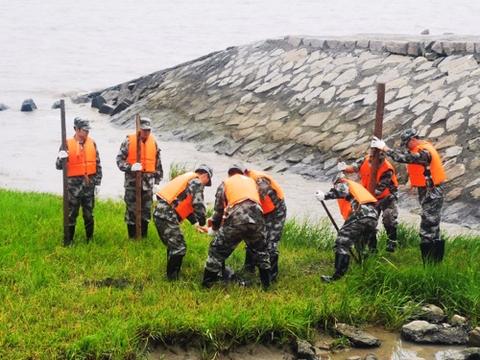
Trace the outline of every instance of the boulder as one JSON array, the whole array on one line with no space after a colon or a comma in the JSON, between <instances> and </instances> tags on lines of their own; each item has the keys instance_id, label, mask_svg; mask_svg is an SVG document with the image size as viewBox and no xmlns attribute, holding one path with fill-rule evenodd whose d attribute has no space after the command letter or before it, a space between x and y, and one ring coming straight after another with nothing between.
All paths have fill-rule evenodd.
<instances>
[{"instance_id":1,"label":"boulder","mask_svg":"<svg viewBox=\"0 0 480 360\"><path fill-rule=\"evenodd\" d=\"M128 108L129 106L133 104L133 102L132 101L128 99L125 99L117 105L111 113L110 115L112 116L121 112Z\"/></svg>"},{"instance_id":2,"label":"boulder","mask_svg":"<svg viewBox=\"0 0 480 360\"><path fill-rule=\"evenodd\" d=\"M446 317L442 309L437 306L432 304L428 304L428 305L422 307L421 309L421 313L419 317L419 319L425 320L431 323L440 323L446 319Z\"/></svg>"},{"instance_id":3,"label":"boulder","mask_svg":"<svg viewBox=\"0 0 480 360\"><path fill-rule=\"evenodd\" d=\"M339 323L335 326L335 330L341 335L347 338L354 347L378 347L381 345L381 341L373 336L353 326L347 324Z\"/></svg>"},{"instance_id":4,"label":"boulder","mask_svg":"<svg viewBox=\"0 0 480 360\"><path fill-rule=\"evenodd\" d=\"M113 112L114 108L113 106L106 103L102 105L99 110L99 113L106 114L111 114Z\"/></svg>"},{"instance_id":5,"label":"boulder","mask_svg":"<svg viewBox=\"0 0 480 360\"><path fill-rule=\"evenodd\" d=\"M4 105L6 104L0 103L0 111L3 111L8 109L8 106Z\"/></svg>"},{"instance_id":6,"label":"boulder","mask_svg":"<svg viewBox=\"0 0 480 360\"><path fill-rule=\"evenodd\" d=\"M452 316L449 323L453 326L467 326L468 324L468 322L466 318L462 316L456 314Z\"/></svg>"},{"instance_id":7,"label":"boulder","mask_svg":"<svg viewBox=\"0 0 480 360\"><path fill-rule=\"evenodd\" d=\"M476 347L471 347L473 348L468 348L460 350L451 350L441 351L436 354L436 358L438 359L447 360L476 360L480 359L480 348Z\"/></svg>"},{"instance_id":8,"label":"boulder","mask_svg":"<svg viewBox=\"0 0 480 360\"><path fill-rule=\"evenodd\" d=\"M96 95L98 96L93 97L91 104L91 107L94 108L100 109L102 106L102 105L106 103L106 100L100 95Z\"/></svg>"},{"instance_id":9,"label":"boulder","mask_svg":"<svg viewBox=\"0 0 480 360\"><path fill-rule=\"evenodd\" d=\"M51 109L58 109L60 108L60 104L61 102L62 101L58 100L56 101L52 104Z\"/></svg>"},{"instance_id":10,"label":"boulder","mask_svg":"<svg viewBox=\"0 0 480 360\"><path fill-rule=\"evenodd\" d=\"M28 99L24 100L21 106L21 110L19 111L25 112L29 112L33 111L38 108L37 107L33 100L34 99Z\"/></svg>"},{"instance_id":11,"label":"boulder","mask_svg":"<svg viewBox=\"0 0 480 360\"><path fill-rule=\"evenodd\" d=\"M468 339L468 334L464 327L453 327L447 324L437 325L439 324L433 324L423 320L415 320L403 326L401 331L401 335L403 339L417 343L434 344L462 345L467 343Z\"/></svg>"},{"instance_id":12,"label":"boulder","mask_svg":"<svg viewBox=\"0 0 480 360\"><path fill-rule=\"evenodd\" d=\"M469 334L468 344L471 346L480 347L480 327L476 327L476 328L472 330Z\"/></svg>"},{"instance_id":13,"label":"boulder","mask_svg":"<svg viewBox=\"0 0 480 360\"><path fill-rule=\"evenodd\" d=\"M134 89L136 85L136 83L134 82L132 82L128 84L127 87L129 91L135 90Z\"/></svg>"},{"instance_id":14,"label":"boulder","mask_svg":"<svg viewBox=\"0 0 480 360\"><path fill-rule=\"evenodd\" d=\"M297 358L298 359L314 360L318 359L314 347L308 342L304 340L298 339L297 339L294 345L295 345L295 350Z\"/></svg>"},{"instance_id":15,"label":"boulder","mask_svg":"<svg viewBox=\"0 0 480 360\"><path fill-rule=\"evenodd\" d=\"M71 98L72 103L77 104L88 103L90 100L90 98L88 94L81 94L76 96L75 96Z\"/></svg>"}]
</instances>

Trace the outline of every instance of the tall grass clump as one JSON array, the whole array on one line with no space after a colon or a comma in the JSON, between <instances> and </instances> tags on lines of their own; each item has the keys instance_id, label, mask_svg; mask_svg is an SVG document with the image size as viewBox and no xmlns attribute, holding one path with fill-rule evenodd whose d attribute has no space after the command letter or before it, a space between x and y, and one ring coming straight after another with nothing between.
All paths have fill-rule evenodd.
<instances>
[{"instance_id":1,"label":"tall grass clump","mask_svg":"<svg viewBox=\"0 0 480 360\"><path fill-rule=\"evenodd\" d=\"M189 171L192 171L191 167L186 164L188 163L182 162L172 162L170 163L169 174L169 180L172 180L178 176L183 174Z\"/></svg>"},{"instance_id":2,"label":"tall grass clump","mask_svg":"<svg viewBox=\"0 0 480 360\"><path fill-rule=\"evenodd\" d=\"M14 192L0 189L0 307L0 359L51 359L60 358L83 359L133 359L143 357L153 343L192 343L203 349L207 357L238 344L271 342L284 343L295 337L312 339L317 328L328 328L337 321L355 324L371 323L397 328L424 303L431 302L443 307L450 313L456 312L466 316L475 324L479 318L480 283L479 272L480 238L457 237L449 239L444 263L435 267L422 265L416 230L406 227L399 230L402 246L395 254L384 252L384 233L377 253L361 265L352 262L345 279L329 284L322 283L319 275L333 272L333 246L335 235L328 223L313 224L288 220L280 246L279 279L268 291L262 291L256 274L252 286L246 288L235 284L217 285L206 291L200 285L211 237L197 232L187 223L181 225L187 245L179 282L170 282L165 279L166 250L151 225L147 239L136 241L128 240L123 221L124 204L120 202L100 201L95 205L95 238L87 245L80 216L73 247L62 247L62 201L60 197L46 194ZM241 244L227 261L227 265L237 270L243 266L245 248Z\"/></svg>"}]
</instances>

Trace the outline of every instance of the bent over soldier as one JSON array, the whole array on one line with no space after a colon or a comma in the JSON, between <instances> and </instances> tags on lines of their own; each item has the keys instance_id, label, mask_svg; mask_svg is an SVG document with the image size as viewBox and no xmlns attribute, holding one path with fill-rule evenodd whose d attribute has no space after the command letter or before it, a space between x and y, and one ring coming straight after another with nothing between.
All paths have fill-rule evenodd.
<instances>
[{"instance_id":1,"label":"bent over soldier","mask_svg":"<svg viewBox=\"0 0 480 360\"><path fill-rule=\"evenodd\" d=\"M135 214L136 206L136 172L140 170L142 174L141 191L141 229L142 237L147 237L148 226L151 216L151 211L153 199L153 188L154 184L159 184L163 176L163 171L160 154L161 152L154 137L151 133L151 120L143 116L140 120L140 141L141 157L140 162L136 162L137 152L137 136L135 133L127 136L121 145L116 160L118 168L125 173L124 187L125 191L124 200L126 204L125 218L129 238L134 238L136 234L136 218Z\"/></svg>"},{"instance_id":2,"label":"bent over soldier","mask_svg":"<svg viewBox=\"0 0 480 360\"><path fill-rule=\"evenodd\" d=\"M348 271L350 257L349 253L353 245L358 245L369 241L372 236L375 236L378 217L378 213L376 209L376 198L364 187L360 184L351 180L345 178L344 174L340 173L334 180L334 187L326 193L319 191L316 192L316 198L320 201L332 199L337 199L340 211L345 221L338 232L334 247L335 255L335 260L334 264L335 270L333 276L321 275L322 281L330 282L341 278Z\"/></svg>"},{"instance_id":3,"label":"bent over soldier","mask_svg":"<svg viewBox=\"0 0 480 360\"><path fill-rule=\"evenodd\" d=\"M254 180L243 175L242 170L232 166L228 172L229 177L223 181L217 189L214 208L214 213L212 217L212 230L216 232L209 248L202 285L206 287L210 287L221 278L225 261L232 253L238 244L243 240L252 251L255 263L259 266L260 280L265 290L270 284L270 264L264 229L264 219L256 184Z\"/></svg>"},{"instance_id":4,"label":"bent over soldier","mask_svg":"<svg viewBox=\"0 0 480 360\"><path fill-rule=\"evenodd\" d=\"M88 120L75 117L74 124L75 135L71 138L67 139L67 151L61 150L58 154L56 161L56 168L61 171L66 165L67 169L67 185L69 209L68 220L68 236L64 240L64 246L72 245L75 232L76 220L81 206L82 211L87 242L92 239L94 231L94 218L93 214L95 195L95 187L100 186L102 178L102 169L99 154L94 140L88 136L90 129L90 125Z\"/></svg>"},{"instance_id":5,"label":"bent over soldier","mask_svg":"<svg viewBox=\"0 0 480 360\"><path fill-rule=\"evenodd\" d=\"M395 169L391 163L385 157L384 152L379 152L379 166L376 178L376 186L373 194L377 200L377 209L382 215L382 221L388 238L386 250L394 253L397 243L398 208L397 204L398 182ZM360 177L360 181L364 188L368 188L372 171L371 158L368 154L367 156L358 160L349 166L342 162L337 165L337 169L346 173L358 173ZM376 250L376 236L372 238L371 248Z\"/></svg>"},{"instance_id":6,"label":"bent over soldier","mask_svg":"<svg viewBox=\"0 0 480 360\"><path fill-rule=\"evenodd\" d=\"M212 169L206 165L201 165L193 172L188 172L178 176L169 182L159 190L156 194L158 202L153 215L154 221L160 238L167 248L167 267L166 272L168 280L174 280L178 279L183 259L186 253L186 243L180 228L180 222L187 219L198 228L206 226L206 210L204 202L204 186L211 186L211 179L213 175Z\"/></svg>"},{"instance_id":7,"label":"bent over soldier","mask_svg":"<svg viewBox=\"0 0 480 360\"><path fill-rule=\"evenodd\" d=\"M407 170L411 186L417 188L419 201L422 209L420 228L420 236L421 240L420 247L423 261L437 263L443 260L445 248L445 241L441 238L440 229L441 213L444 197L444 188L443 184L446 179L446 174L444 170L441 158L437 151L430 142L420 139L418 133L414 128L404 130L401 136L401 145L406 147L407 151L396 150L388 147L383 140L375 138L372 141L371 146L379 149L383 151L394 160L398 162L407 164Z\"/></svg>"},{"instance_id":8,"label":"bent over soldier","mask_svg":"<svg viewBox=\"0 0 480 360\"><path fill-rule=\"evenodd\" d=\"M271 281L276 281L278 274L279 246L286 218L287 211L285 201L284 192L280 186L271 176L264 172L250 169L245 169L245 175L255 180L258 190L265 221L265 229L267 246L270 259L271 271ZM254 257L252 251L247 246L246 250L245 263L244 267L247 272L255 272L255 266Z\"/></svg>"}]
</instances>

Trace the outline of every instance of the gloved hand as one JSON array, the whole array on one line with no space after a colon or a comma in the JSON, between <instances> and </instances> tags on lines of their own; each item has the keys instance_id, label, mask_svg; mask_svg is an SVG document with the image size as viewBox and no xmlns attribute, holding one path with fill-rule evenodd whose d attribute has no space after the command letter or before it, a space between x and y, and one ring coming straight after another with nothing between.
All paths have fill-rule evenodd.
<instances>
[{"instance_id":1,"label":"gloved hand","mask_svg":"<svg viewBox=\"0 0 480 360\"><path fill-rule=\"evenodd\" d=\"M97 196L100 191L100 186L96 185L95 188L94 193L95 191L95 196Z\"/></svg>"},{"instance_id":2,"label":"gloved hand","mask_svg":"<svg viewBox=\"0 0 480 360\"><path fill-rule=\"evenodd\" d=\"M57 157L62 160L68 158L68 152L64 150L60 150L58 153Z\"/></svg>"},{"instance_id":3,"label":"gloved hand","mask_svg":"<svg viewBox=\"0 0 480 360\"><path fill-rule=\"evenodd\" d=\"M208 230L206 226L200 226L198 222L194 224L193 225L196 230L197 231L201 233L208 233Z\"/></svg>"},{"instance_id":4,"label":"gloved hand","mask_svg":"<svg viewBox=\"0 0 480 360\"><path fill-rule=\"evenodd\" d=\"M207 234L211 236L215 236L217 232L217 231L212 229L212 227L208 227L208 229Z\"/></svg>"},{"instance_id":5,"label":"gloved hand","mask_svg":"<svg viewBox=\"0 0 480 360\"><path fill-rule=\"evenodd\" d=\"M370 147L372 148L376 148L382 150L386 147L386 146L385 142L381 139L378 138L374 136L371 142Z\"/></svg>"},{"instance_id":6,"label":"gloved hand","mask_svg":"<svg viewBox=\"0 0 480 360\"><path fill-rule=\"evenodd\" d=\"M317 192L316 190L315 197L316 197L318 201L322 201L325 200L325 193L323 191L319 190Z\"/></svg>"},{"instance_id":7,"label":"gloved hand","mask_svg":"<svg viewBox=\"0 0 480 360\"><path fill-rule=\"evenodd\" d=\"M134 163L133 165L132 163L131 170L132 171L140 171L142 170L142 166L141 163Z\"/></svg>"},{"instance_id":8,"label":"gloved hand","mask_svg":"<svg viewBox=\"0 0 480 360\"><path fill-rule=\"evenodd\" d=\"M342 172L348 167L346 163L344 162L339 162L337 165L337 170L340 172Z\"/></svg>"}]
</instances>

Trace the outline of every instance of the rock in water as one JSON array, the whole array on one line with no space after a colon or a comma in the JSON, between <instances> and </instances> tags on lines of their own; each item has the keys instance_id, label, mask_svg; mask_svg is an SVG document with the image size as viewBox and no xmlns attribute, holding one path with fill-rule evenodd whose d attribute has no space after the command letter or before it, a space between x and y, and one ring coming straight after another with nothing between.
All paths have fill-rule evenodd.
<instances>
[{"instance_id":1,"label":"rock in water","mask_svg":"<svg viewBox=\"0 0 480 360\"><path fill-rule=\"evenodd\" d=\"M33 100L34 99L27 99L25 100L24 100L21 107L21 111L24 112L30 112L36 109L37 109L37 107Z\"/></svg>"},{"instance_id":2,"label":"rock in water","mask_svg":"<svg viewBox=\"0 0 480 360\"><path fill-rule=\"evenodd\" d=\"M0 111L3 111L8 109L8 108L5 104L1 103L0 104Z\"/></svg>"},{"instance_id":3,"label":"rock in water","mask_svg":"<svg viewBox=\"0 0 480 360\"><path fill-rule=\"evenodd\" d=\"M106 100L100 95L96 95L98 96L93 97L91 104L91 107L94 108L101 109L102 105L106 103Z\"/></svg>"}]
</instances>

